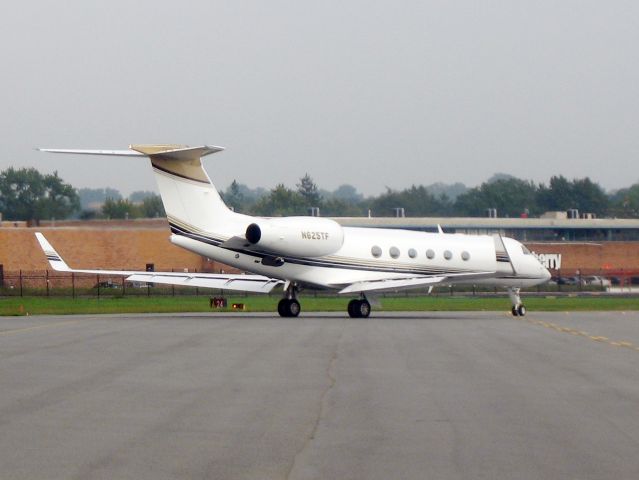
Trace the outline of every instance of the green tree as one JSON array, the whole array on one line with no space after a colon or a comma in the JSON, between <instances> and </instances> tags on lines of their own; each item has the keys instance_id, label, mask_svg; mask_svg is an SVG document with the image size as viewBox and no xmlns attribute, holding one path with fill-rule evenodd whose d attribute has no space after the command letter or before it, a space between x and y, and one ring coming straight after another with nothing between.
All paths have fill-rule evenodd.
<instances>
[{"instance_id":1,"label":"green tree","mask_svg":"<svg viewBox=\"0 0 639 480\"><path fill-rule=\"evenodd\" d=\"M599 185L591 181L588 177L581 179L575 179L571 181L562 176L552 176L549 182L549 187L540 184L537 195L537 202L541 211L562 211L573 208L579 209L582 212L594 213L598 215L605 215L608 211L610 201L607 195Z\"/></svg>"},{"instance_id":2,"label":"green tree","mask_svg":"<svg viewBox=\"0 0 639 480\"><path fill-rule=\"evenodd\" d=\"M533 214L539 212L536 201L537 189L533 183L512 177L513 178L502 178L495 180L490 183L486 182L457 197L454 206L454 214L464 216L485 216L487 208L496 208L499 216L517 217L526 212Z\"/></svg>"},{"instance_id":3,"label":"green tree","mask_svg":"<svg viewBox=\"0 0 639 480\"><path fill-rule=\"evenodd\" d=\"M307 172L300 180L300 183L296 184L297 190L300 195L304 198L307 207L320 207L322 199L317 186Z\"/></svg>"},{"instance_id":4,"label":"green tree","mask_svg":"<svg viewBox=\"0 0 639 480\"><path fill-rule=\"evenodd\" d=\"M639 218L639 183L625 189L621 189L611 196L610 201L610 210L613 215L624 218Z\"/></svg>"},{"instance_id":5,"label":"green tree","mask_svg":"<svg viewBox=\"0 0 639 480\"><path fill-rule=\"evenodd\" d=\"M43 175L33 168L15 169L12 167L0 173L0 211L5 219L12 220L37 220L53 218L60 219L68 217L80 209L80 201L76 190L69 184L64 183L57 173Z\"/></svg>"},{"instance_id":6,"label":"green tree","mask_svg":"<svg viewBox=\"0 0 639 480\"><path fill-rule=\"evenodd\" d=\"M301 215L305 215L307 207L305 198L299 193L288 188L282 184L278 184L267 196L261 198L256 204L254 210L256 214L270 216Z\"/></svg>"},{"instance_id":7,"label":"green tree","mask_svg":"<svg viewBox=\"0 0 639 480\"><path fill-rule=\"evenodd\" d=\"M77 190L78 194L80 198L81 208L85 210L95 208L95 205L102 205L107 198L118 199L123 198L118 190L108 187L104 188L81 188Z\"/></svg>"},{"instance_id":8,"label":"green tree","mask_svg":"<svg viewBox=\"0 0 639 480\"><path fill-rule=\"evenodd\" d=\"M156 194L151 194L143 199L141 204L138 208L141 215L146 218L156 218L165 216L165 212L162 200L160 196Z\"/></svg>"},{"instance_id":9,"label":"green tree","mask_svg":"<svg viewBox=\"0 0 639 480\"><path fill-rule=\"evenodd\" d=\"M383 216L392 215L394 208L400 207L404 208L406 216L425 216L438 215L443 213L444 207L441 201L432 195L423 185L417 186L414 185L408 189L397 191L387 188L386 192L375 198L370 203L370 207L374 214Z\"/></svg>"},{"instance_id":10,"label":"green tree","mask_svg":"<svg viewBox=\"0 0 639 480\"><path fill-rule=\"evenodd\" d=\"M332 192L332 196L337 199L345 201L354 203L359 202L363 199L363 195L357 191L355 187L349 184L342 184L336 189Z\"/></svg>"},{"instance_id":11,"label":"green tree","mask_svg":"<svg viewBox=\"0 0 639 480\"><path fill-rule=\"evenodd\" d=\"M586 178L573 180L573 195L575 199L577 207L581 212L588 213L594 213L601 217L608 213L610 201L604 190L597 184L593 182L587 177Z\"/></svg>"},{"instance_id":12,"label":"green tree","mask_svg":"<svg viewBox=\"0 0 639 480\"><path fill-rule=\"evenodd\" d=\"M227 189L222 195L223 199L227 206L232 207L236 212L240 212L244 210L245 203L245 199L240 187L240 184L235 180L234 180Z\"/></svg>"},{"instance_id":13,"label":"green tree","mask_svg":"<svg viewBox=\"0 0 639 480\"><path fill-rule=\"evenodd\" d=\"M363 216L367 214L367 205L362 201L339 199L341 198L332 197L323 201L321 209L321 213L323 216L348 217Z\"/></svg>"},{"instance_id":14,"label":"green tree","mask_svg":"<svg viewBox=\"0 0 639 480\"><path fill-rule=\"evenodd\" d=\"M136 205L135 205L128 200L120 199L115 200L108 197L102 207L102 214L109 219L115 219L136 218L140 216L140 212Z\"/></svg>"},{"instance_id":15,"label":"green tree","mask_svg":"<svg viewBox=\"0 0 639 480\"><path fill-rule=\"evenodd\" d=\"M131 193L128 197L129 201L133 203L137 203L137 204L141 203L147 198L157 196L157 194L152 191L147 191L142 190L138 191L135 191ZM113 197L111 198L115 198L117 197Z\"/></svg>"}]
</instances>

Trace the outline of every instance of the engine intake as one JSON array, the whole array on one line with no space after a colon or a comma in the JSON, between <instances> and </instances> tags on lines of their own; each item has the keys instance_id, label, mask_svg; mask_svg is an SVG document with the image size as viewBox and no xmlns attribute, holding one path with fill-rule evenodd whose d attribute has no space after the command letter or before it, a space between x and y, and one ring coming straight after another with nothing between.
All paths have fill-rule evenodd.
<instances>
[{"instance_id":1,"label":"engine intake","mask_svg":"<svg viewBox=\"0 0 639 480\"><path fill-rule=\"evenodd\" d=\"M261 235L261 230L258 224L253 223L248 226L245 234L246 238L251 244L255 244L259 242L261 238L262 234Z\"/></svg>"}]
</instances>

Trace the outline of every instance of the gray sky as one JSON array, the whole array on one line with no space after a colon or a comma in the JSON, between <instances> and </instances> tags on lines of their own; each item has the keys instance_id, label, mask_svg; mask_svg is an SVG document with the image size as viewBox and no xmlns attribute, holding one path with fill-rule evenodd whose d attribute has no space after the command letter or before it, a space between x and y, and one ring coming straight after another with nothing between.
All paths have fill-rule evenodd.
<instances>
[{"instance_id":1,"label":"gray sky","mask_svg":"<svg viewBox=\"0 0 639 480\"><path fill-rule=\"evenodd\" d=\"M34 151L34 147L97 148L125 148L130 143L218 144L228 150L207 158L206 167L217 186L224 189L234 178L251 186L271 187L280 182L292 186L307 171L323 189L350 182L366 194L438 181L477 185L498 171L537 181L547 181L551 175L589 176L610 190L639 182L639 1L515 1L287 1L43 1L24 1L3 7L0 34L1 147L0 168L30 166L58 173L77 187L113 186L126 194L138 189L154 189L154 180L146 160L55 156Z\"/></svg>"}]
</instances>

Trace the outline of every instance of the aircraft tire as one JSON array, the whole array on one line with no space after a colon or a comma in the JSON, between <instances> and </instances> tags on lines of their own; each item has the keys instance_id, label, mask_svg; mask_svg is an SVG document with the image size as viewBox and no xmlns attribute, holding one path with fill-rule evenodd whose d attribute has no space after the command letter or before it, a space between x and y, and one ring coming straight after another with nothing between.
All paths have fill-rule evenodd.
<instances>
[{"instance_id":1,"label":"aircraft tire","mask_svg":"<svg viewBox=\"0 0 639 480\"><path fill-rule=\"evenodd\" d=\"M288 317L287 313L287 309L288 299L282 298L278 303L278 312L281 317Z\"/></svg>"},{"instance_id":2,"label":"aircraft tire","mask_svg":"<svg viewBox=\"0 0 639 480\"><path fill-rule=\"evenodd\" d=\"M358 316L362 318L368 318L370 314L371 310L371 308L370 303L366 300L360 300L358 306Z\"/></svg>"},{"instance_id":3,"label":"aircraft tire","mask_svg":"<svg viewBox=\"0 0 639 480\"><path fill-rule=\"evenodd\" d=\"M512 306L511 311L512 315L516 317L517 316L519 315L518 308L516 306Z\"/></svg>"},{"instance_id":4,"label":"aircraft tire","mask_svg":"<svg viewBox=\"0 0 639 480\"><path fill-rule=\"evenodd\" d=\"M288 302L288 312L287 312L289 317L298 317L301 311L301 306L299 302L295 299L290 299Z\"/></svg>"},{"instance_id":5,"label":"aircraft tire","mask_svg":"<svg viewBox=\"0 0 639 480\"><path fill-rule=\"evenodd\" d=\"M522 304L517 307L517 311L518 315L523 317L524 316L526 315L526 307Z\"/></svg>"},{"instance_id":6,"label":"aircraft tire","mask_svg":"<svg viewBox=\"0 0 639 480\"><path fill-rule=\"evenodd\" d=\"M348 304L347 310L350 317L353 318L358 318L360 317L359 312L360 308L359 307L360 300L352 299Z\"/></svg>"},{"instance_id":7,"label":"aircraft tire","mask_svg":"<svg viewBox=\"0 0 639 480\"><path fill-rule=\"evenodd\" d=\"M354 299L349 302L347 310L350 317L353 318L368 318L370 314L371 308L370 303L366 300L358 300Z\"/></svg>"},{"instance_id":8,"label":"aircraft tire","mask_svg":"<svg viewBox=\"0 0 639 480\"><path fill-rule=\"evenodd\" d=\"M301 307L299 302L295 299L290 299L282 298L278 303L278 312L281 317L297 317L301 311Z\"/></svg>"}]
</instances>

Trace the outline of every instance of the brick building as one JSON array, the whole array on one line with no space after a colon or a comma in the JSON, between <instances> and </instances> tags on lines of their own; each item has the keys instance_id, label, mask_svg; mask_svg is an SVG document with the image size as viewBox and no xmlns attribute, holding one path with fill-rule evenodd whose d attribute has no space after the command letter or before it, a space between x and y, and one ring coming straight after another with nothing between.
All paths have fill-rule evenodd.
<instances>
[{"instance_id":1,"label":"brick building","mask_svg":"<svg viewBox=\"0 0 639 480\"><path fill-rule=\"evenodd\" d=\"M169 242L170 231L166 219L138 220L42 222L37 228L29 227L23 222L3 222L0 226L0 263L5 271L40 271L50 268L35 239L34 231L42 231L65 259L75 268L91 268L144 270L149 263L158 271L188 271L233 272L231 268L175 246ZM590 274L617 274L639 275L639 220L593 219L525 219L491 218L361 218L337 218L342 225L436 231L439 224L448 233L486 234L497 233L523 241L531 250L549 260L547 266L561 271L561 275Z\"/></svg>"}]
</instances>

